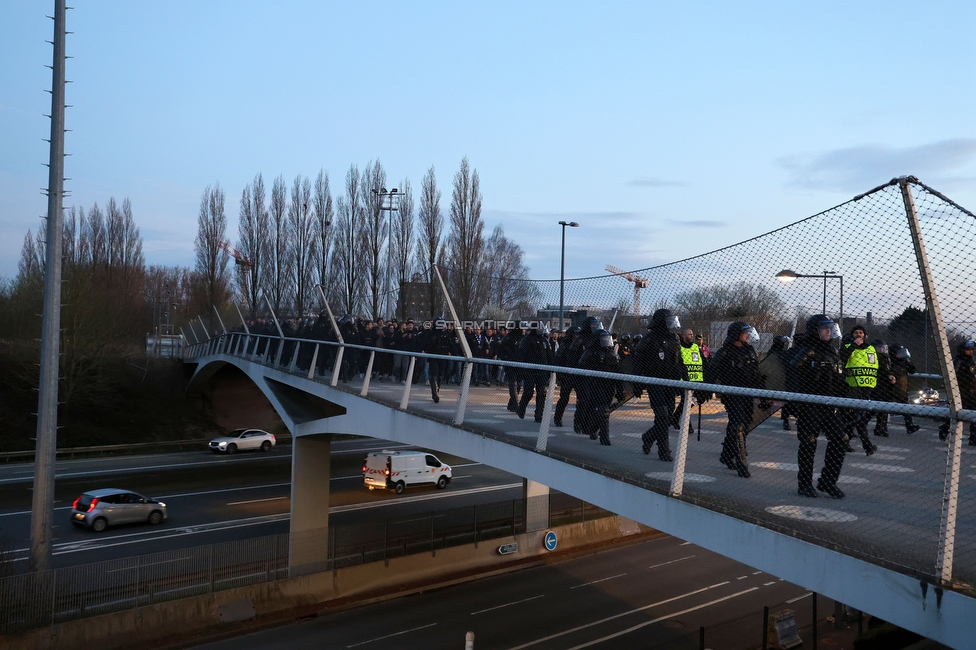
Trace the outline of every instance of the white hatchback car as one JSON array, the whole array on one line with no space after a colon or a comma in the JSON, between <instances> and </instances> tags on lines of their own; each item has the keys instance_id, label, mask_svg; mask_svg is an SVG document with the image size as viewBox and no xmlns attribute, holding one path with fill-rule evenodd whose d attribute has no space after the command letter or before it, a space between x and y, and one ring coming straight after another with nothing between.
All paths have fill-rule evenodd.
<instances>
[{"instance_id":1,"label":"white hatchback car","mask_svg":"<svg viewBox=\"0 0 976 650\"><path fill-rule=\"evenodd\" d=\"M231 454L245 450L260 450L268 453L276 444L275 435L259 429L236 429L228 436L213 439L209 444L210 450L214 453L226 453Z\"/></svg>"}]
</instances>

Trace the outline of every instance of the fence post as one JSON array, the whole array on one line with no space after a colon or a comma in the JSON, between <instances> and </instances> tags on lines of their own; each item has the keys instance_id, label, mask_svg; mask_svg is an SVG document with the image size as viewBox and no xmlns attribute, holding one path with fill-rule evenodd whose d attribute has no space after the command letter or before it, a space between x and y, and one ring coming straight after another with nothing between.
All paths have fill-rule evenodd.
<instances>
[{"instance_id":1,"label":"fence post","mask_svg":"<svg viewBox=\"0 0 976 650\"><path fill-rule=\"evenodd\" d=\"M961 474L961 463L963 440L963 422L956 419L956 412L962 408L960 392L952 361L952 357L931 270L909 184L918 180L913 177L900 177L898 181L904 203L923 287L928 313L933 322L940 365L948 395L950 414L950 435L946 462L947 466L943 495L936 572L943 581L949 581L952 576L952 570L959 489Z\"/></svg>"},{"instance_id":2,"label":"fence post","mask_svg":"<svg viewBox=\"0 0 976 650\"><path fill-rule=\"evenodd\" d=\"M297 363L302 343L303 342L295 340L294 345L294 350L290 362L288 370L289 374L294 373L297 367Z\"/></svg>"},{"instance_id":3,"label":"fence post","mask_svg":"<svg viewBox=\"0 0 976 650\"><path fill-rule=\"evenodd\" d=\"M458 339L466 361L464 368L461 388L454 420L455 425L463 424L469 390L473 363L473 356L464 334L456 311L439 270L435 264L432 268L437 277L452 318L455 324L455 333Z\"/></svg>"},{"instance_id":4,"label":"fence post","mask_svg":"<svg viewBox=\"0 0 976 650\"><path fill-rule=\"evenodd\" d=\"M690 389L684 391L683 408L679 428L679 440L677 457L674 462L674 467L670 492L671 496L678 497L682 495L688 443L692 401L693 401L693 393Z\"/></svg>"},{"instance_id":5,"label":"fence post","mask_svg":"<svg viewBox=\"0 0 976 650\"><path fill-rule=\"evenodd\" d=\"M555 397L556 373L551 371L548 386L547 399L543 409L542 419L536 445L536 451L546 451L551 420L554 408L553 403Z\"/></svg>"},{"instance_id":6,"label":"fence post","mask_svg":"<svg viewBox=\"0 0 976 650\"><path fill-rule=\"evenodd\" d=\"M320 347L320 344L316 344L314 349L313 354L307 376L307 379L312 380L317 366L317 359Z\"/></svg>"},{"instance_id":7,"label":"fence post","mask_svg":"<svg viewBox=\"0 0 976 650\"><path fill-rule=\"evenodd\" d=\"M408 371L405 381L405 385L399 407L400 410L406 410L408 406L411 388L412 387L416 358L415 356L410 356Z\"/></svg>"},{"instance_id":8,"label":"fence post","mask_svg":"<svg viewBox=\"0 0 976 650\"><path fill-rule=\"evenodd\" d=\"M375 354L375 350L371 350L364 376L362 387L360 393L360 397L366 397L368 393Z\"/></svg>"}]
</instances>

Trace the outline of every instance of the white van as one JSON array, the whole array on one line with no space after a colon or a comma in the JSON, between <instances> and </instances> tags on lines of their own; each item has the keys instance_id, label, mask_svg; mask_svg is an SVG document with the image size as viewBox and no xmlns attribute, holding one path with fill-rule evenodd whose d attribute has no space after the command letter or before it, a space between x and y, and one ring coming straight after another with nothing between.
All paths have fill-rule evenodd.
<instances>
[{"instance_id":1,"label":"white van","mask_svg":"<svg viewBox=\"0 0 976 650\"><path fill-rule=\"evenodd\" d=\"M364 483L370 490L377 489L394 489L398 495L407 487L420 484L432 484L441 489L445 488L452 478L452 469L432 454L420 451L393 451L385 450L381 452L372 452L367 455L363 469Z\"/></svg>"}]
</instances>

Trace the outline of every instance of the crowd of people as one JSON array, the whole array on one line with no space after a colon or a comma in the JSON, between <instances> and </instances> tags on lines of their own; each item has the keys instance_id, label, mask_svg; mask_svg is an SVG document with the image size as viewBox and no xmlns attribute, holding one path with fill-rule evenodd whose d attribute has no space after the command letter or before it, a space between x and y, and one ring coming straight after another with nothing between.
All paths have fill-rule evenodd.
<instances>
[{"instance_id":1,"label":"crowd of people","mask_svg":"<svg viewBox=\"0 0 976 650\"><path fill-rule=\"evenodd\" d=\"M678 317L666 308L653 313L646 334L611 334L595 316L564 332L550 332L542 322L520 322L518 327L481 328L473 324L458 332L454 322L441 318L423 323L357 319L347 315L336 321L342 343L382 349L370 367L371 350L346 349L339 368L340 381L369 374L378 381L425 383L436 404L443 384L463 382L464 340L473 360L497 359L501 364L473 363L471 386L505 386L508 390L507 409L523 419L534 399L534 421L542 422L550 371L514 365L527 364L583 369L607 374L600 376L556 372L559 395L553 414L553 425L560 428L571 398L575 392L574 431L610 446L610 414L619 406L647 394L654 422L642 435L642 452L647 455L655 448L660 461L673 462L668 428L678 428L686 392L677 388L614 379L613 373L676 381L901 403L908 401L908 376L916 372L908 348L876 339L869 342L865 328L857 324L842 338L838 324L824 314L811 315L798 337L777 336L762 361L755 347L761 338L755 328L743 321L731 322L721 346L712 354L702 334L681 326ZM867 433L872 418L874 436L888 437L889 414L882 408L867 410L804 402L775 402L721 391L718 396L727 414L727 425L718 461L744 478L750 478L746 446L748 433L778 408L784 430L791 430L790 417L796 420L798 479L797 494L814 499L821 492L833 498L845 497L837 485L846 454L854 451L850 443L856 436L868 457L878 449ZM281 325L259 320L248 324L248 332L273 337L249 339L248 353L292 359L304 371L316 364L319 375L334 367L338 347L324 346L320 355L309 346L296 347L296 339L339 341L326 312L316 319L283 321ZM976 365L972 356L976 343L971 339L959 343L954 366L964 409L976 409ZM821 432L827 441L824 465L815 487L813 481L814 457ZM715 397L711 391L691 390L693 404L701 405ZM410 356L402 352L420 352L439 356L418 358L410 374ZM907 435L920 429L909 414L903 419ZM941 440L948 438L950 422L945 420L939 430ZM969 444L976 446L976 425L970 424Z\"/></svg>"}]
</instances>

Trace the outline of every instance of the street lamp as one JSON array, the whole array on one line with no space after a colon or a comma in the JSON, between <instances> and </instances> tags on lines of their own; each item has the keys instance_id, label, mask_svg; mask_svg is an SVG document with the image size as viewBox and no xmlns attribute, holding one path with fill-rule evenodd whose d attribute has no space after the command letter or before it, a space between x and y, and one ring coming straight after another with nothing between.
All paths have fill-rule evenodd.
<instances>
[{"instance_id":1,"label":"street lamp","mask_svg":"<svg viewBox=\"0 0 976 650\"><path fill-rule=\"evenodd\" d=\"M388 258L386 284L386 298L387 304L386 315L389 320L394 316L391 306L392 296L392 267L393 263L392 244L392 215L393 211L398 211L398 205L394 207L394 200L399 196L397 188L393 188L389 191L384 187L379 190L373 189L372 192L380 197L381 205L380 210L387 209L389 216L388 241L388 249L387 254ZM389 205L383 208L383 200L388 197Z\"/></svg>"},{"instance_id":2,"label":"street lamp","mask_svg":"<svg viewBox=\"0 0 976 650\"><path fill-rule=\"evenodd\" d=\"M780 282L787 283L793 282L797 278L823 278L823 313L826 314L827 278L835 278L839 279L840 285L840 293L839 297L840 303L839 327L843 333L844 310L843 301L843 276L838 274L834 271L825 270L820 274L799 274L791 270L787 269L776 274L775 276Z\"/></svg>"},{"instance_id":3,"label":"street lamp","mask_svg":"<svg viewBox=\"0 0 976 650\"><path fill-rule=\"evenodd\" d=\"M560 332L563 328L564 296L565 246L565 237L566 227L580 227L577 222L558 221L561 228L562 237L561 250L560 290L559 305L559 326Z\"/></svg>"}]
</instances>

